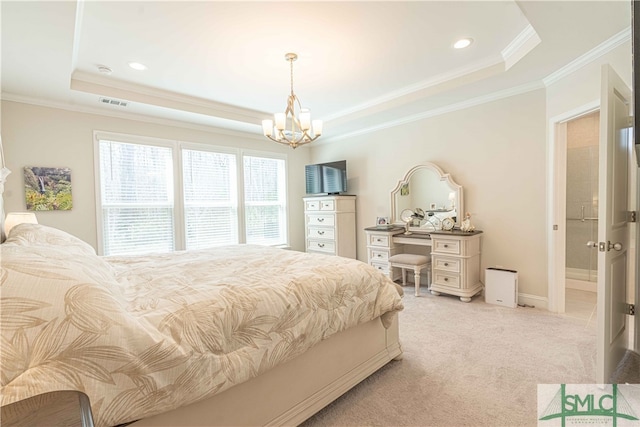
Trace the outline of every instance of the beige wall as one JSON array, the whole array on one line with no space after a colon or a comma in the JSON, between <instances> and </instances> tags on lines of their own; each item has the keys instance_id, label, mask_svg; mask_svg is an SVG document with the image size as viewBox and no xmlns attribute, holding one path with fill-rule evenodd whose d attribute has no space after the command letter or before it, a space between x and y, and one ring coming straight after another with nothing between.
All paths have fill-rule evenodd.
<instances>
[{"instance_id":1,"label":"beige wall","mask_svg":"<svg viewBox=\"0 0 640 427\"><path fill-rule=\"evenodd\" d=\"M310 154L307 148L292 150L253 136L243 137L178 127L69 111L14 102L2 101L2 136L7 166L12 171L7 180L4 196L5 212L25 211L23 166L70 167L72 172L72 192L74 205L72 211L57 211L37 212L38 222L64 230L86 241L96 247L97 238L95 204L93 131L97 130L224 146L232 146L246 149L286 153L288 159L289 175L288 189L289 193L290 244L295 249L304 251L304 224L302 199L304 191L304 165L309 163Z\"/></svg>"},{"instance_id":2,"label":"beige wall","mask_svg":"<svg viewBox=\"0 0 640 427\"><path fill-rule=\"evenodd\" d=\"M484 232L482 244L482 268L499 265L519 271L520 293L546 297L545 200L545 90L531 92L440 116L330 144L314 146L313 161L347 160L350 192L357 195L358 258L366 262L367 256L364 228L374 224L376 216L389 216L390 192L410 168L422 162L433 162L449 173L457 183L463 186L465 210L471 213L474 225Z\"/></svg>"}]
</instances>

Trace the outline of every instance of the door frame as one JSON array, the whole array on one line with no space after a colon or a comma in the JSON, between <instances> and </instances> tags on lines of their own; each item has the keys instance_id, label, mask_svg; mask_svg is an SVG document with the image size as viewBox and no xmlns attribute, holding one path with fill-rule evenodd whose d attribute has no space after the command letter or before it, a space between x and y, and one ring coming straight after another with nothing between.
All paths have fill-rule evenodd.
<instances>
[{"instance_id":1,"label":"door frame","mask_svg":"<svg viewBox=\"0 0 640 427\"><path fill-rule=\"evenodd\" d=\"M565 313L565 290L566 280L565 276L566 260L566 160L567 153L566 134L562 135L559 126L567 122L600 110L600 101L596 100L556 116L549 119L548 129L549 133L547 148L547 232L548 254L548 310L557 313ZM557 230L553 228L557 226Z\"/></svg>"}]
</instances>

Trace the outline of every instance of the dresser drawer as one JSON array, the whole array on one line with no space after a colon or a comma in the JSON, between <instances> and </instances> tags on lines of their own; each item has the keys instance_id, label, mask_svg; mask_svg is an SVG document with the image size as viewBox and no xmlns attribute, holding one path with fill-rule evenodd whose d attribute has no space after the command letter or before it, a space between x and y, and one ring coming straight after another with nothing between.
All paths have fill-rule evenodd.
<instances>
[{"instance_id":1,"label":"dresser drawer","mask_svg":"<svg viewBox=\"0 0 640 427\"><path fill-rule=\"evenodd\" d=\"M335 201L333 200L321 200L320 203L320 210L325 211L334 211L335 209Z\"/></svg>"},{"instance_id":2,"label":"dresser drawer","mask_svg":"<svg viewBox=\"0 0 640 427\"><path fill-rule=\"evenodd\" d=\"M457 258L453 258L434 255L433 258L433 263L432 268L435 270L439 270L457 273L461 273L461 260Z\"/></svg>"},{"instance_id":3,"label":"dresser drawer","mask_svg":"<svg viewBox=\"0 0 640 427\"><path fill-rule=\"evenodd\" d=\"M439 253L447 253L457 255L461 255L461 242L456 240L441 239L437 238L433 238L433 244L432 251Z\"/></svg>"},{"instance_id":4,"label":"dresser drawer","mask_svg":"<svg viewBox=\"0 0 640 427\"><path fill-rule=\"evenodd\" d=\"M318 200L314 200L312 201L306 201L305 206L305 210L308 211L319 211L320 209L320 201Z\"/></svg>"},{"instance_id":5,"label":"dresser drawer","mask_svg":"<svg viewBox=\"0 0 640 427\"><path fill-rule=\"evenodd\" d=\"M369 254L369 259L372 261L381 261L388 262L389 257L389 253L388 250L382 250L370 249Z\"/></svg>"},{"instance_id":6,"label":"dresser drawer","mask_svg":"<svg viewBox=\"0 0 640 427\"><path fill-rule=\"evenodd\" d=\"M335 219L334 215L311 214L307 215L307 222L309 226L318 225L331 226L335 226Z\"/></svg>"},{"instance_id":7,"label":"dresser drawer","mask_svg":"<svg viewBox=\"0 0 640 427\"><path fill-rule=\"evenodd\" d=\"M312 251L333 254L335 253L335 242L329 241L309 240L307 244L307 251Z\"/></svg>"},{"instance_id":8,"label":"dresser drawer","mask_svg":"<svg viewBox=\"0 0 640 427\"><path fill-rule=\"evenodd\" d=\"M453 288L461 288L460 281L460 276L456 274L452 273L445 272L434 269L432 273L433 279L433 283L436 284Z\"/></svg>"},{"instance_id":9,"label":"dresser drawer","mask_svg":"<svg viewBox=\"0 0 640 427\"><path fill-rule=\"evenodd\" d=\"M375 234L370 234L369 237L369 246L390 247L389 242L390 244L390 239L389 235Z\"/></svg>"},{"instance_id":10,"label":"dresser drawer","mask_svg":"<svg viewBox=\"0 0 640 427\"><path fill-rule=\"evenodd\" d=\"M335 229L328 227L308 227L308 238L317 238L333 240L335 239Z\"/></svg>"}]
</instances>

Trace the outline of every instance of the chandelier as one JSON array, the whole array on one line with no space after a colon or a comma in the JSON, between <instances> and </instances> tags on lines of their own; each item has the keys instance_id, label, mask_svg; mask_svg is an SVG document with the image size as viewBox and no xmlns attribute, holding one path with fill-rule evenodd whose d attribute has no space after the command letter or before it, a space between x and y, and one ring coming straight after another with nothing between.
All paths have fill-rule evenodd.
<instances>
[{"instance_id":1,"label":"chandelier","mask_svg":"<svg viewBox=\"0 0 640 427\"><path fill-rule=\"evenodd\" d=\"M297 54L293 53L287 53L284 58L290 62L291 91L287 101L287 107L284 113L274 113L275 127L273 120L262 120L263 134L270 139L275 142L287 145L294 149L302 145L307 144L317 139L322 133L322 129L323 125L322 120L315 120L311 121L311 117L309 109L303 109L298 98L293 91L293 61L297 60Z\"/></svg>"}]
</instances>

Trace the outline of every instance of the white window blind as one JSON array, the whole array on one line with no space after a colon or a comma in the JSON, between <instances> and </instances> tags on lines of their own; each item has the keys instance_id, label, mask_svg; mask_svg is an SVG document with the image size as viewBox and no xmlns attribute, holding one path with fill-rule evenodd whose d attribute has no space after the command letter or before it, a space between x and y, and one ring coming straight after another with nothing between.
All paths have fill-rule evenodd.
<instances>
[{"instance_id":1,"label":"white window blind","mask_svg":"<svg viewBox=\"0 0 640 427\"><path fill-rule=\"evenodd\" d=\"M186 241L186 249L196 249L238 243L238 199L236 155L231 154L215 152L182 149L183 177Z\"/></svg>"},{"instance_id":2,"label":"white window blind","mask_svg":"<svg viewBox=\"0 0 640 427\"><path fill-rule=\"evenodd\" d=\"M174 233L174 206L172 152L171 148L101 140L99 144L100 162L100 178L102 217L103 250L105 255L118 254L134 254L171 251L175 248Z\"/></svg>"},{"instance_id":3,"label":"white window blind","mask_svg":"<svg viewBox=\"0 0 640 427\"><path fill-rule=\"evenodd\" d=\"M285 161L281 159L262 157L244 156L243 160L244 170L244 190L246 242L255 244L272 245L282 245L287 243L286 226L286 190Z\"/></svg>"},{"instance_id":4,"label":"white window blind","mask_svg":"<svg viewBox=\"0 0 640 427\"><path fill-rule=\"evenodd\" d=\"M115 134L96 134L96 164L99 170L97 204L99 235L102 246L101 254L110 255L168 252L178 249L198 249L231 244L246 243L269 245L288 245L287 225L286 160L280 156L250 155L240 150Z\"/></svg>"}]
</instances>

